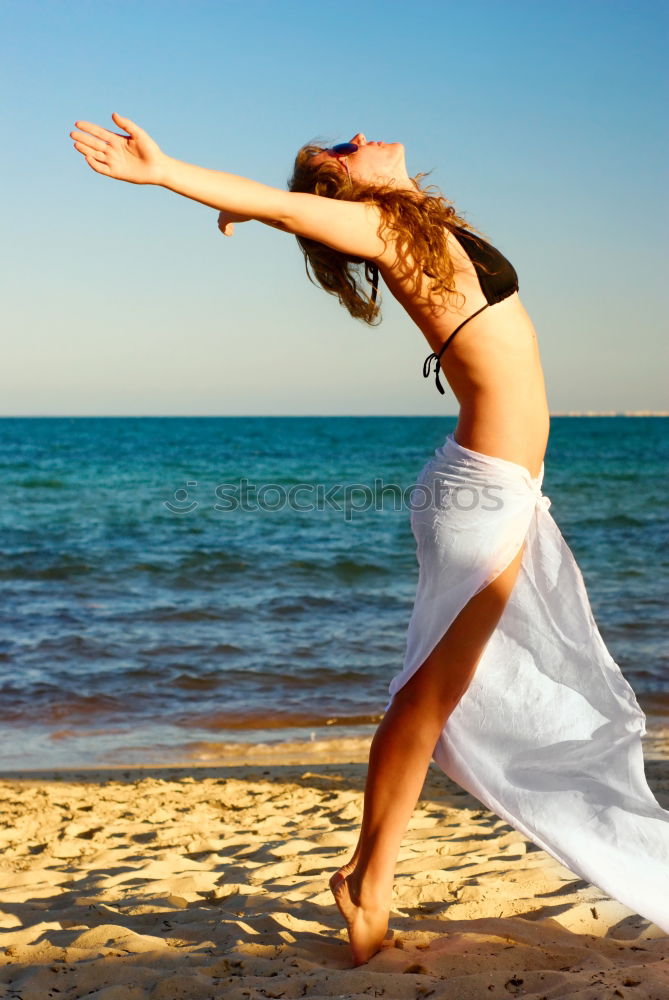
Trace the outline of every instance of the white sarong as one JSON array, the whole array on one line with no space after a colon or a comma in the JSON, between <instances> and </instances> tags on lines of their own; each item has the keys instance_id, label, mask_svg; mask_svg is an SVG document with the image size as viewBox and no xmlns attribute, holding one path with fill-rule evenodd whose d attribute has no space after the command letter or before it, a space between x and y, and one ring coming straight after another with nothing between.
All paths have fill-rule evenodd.
<instances>
[{"instance_id":1,"label":"white sarong","mask_svg":"<svg viewBox=\"0 0 669 1000\"><path fill-rule=\"evenodd\" d=\"M524 466L463 447L450 435L422 470L412 493L411 525L416 540L419 575L415 603L409 625L404 668L390 683L391 699L426 659L466 603L510 563L526 539L520 571L500 620L483 653L469 687L447 721L433 753L434 760L449 777L575 874L669 933L669 813L660 807L645 778L641 739L646 720L633 691L607 649L593 617L582 574L549 509L550 500L540 492L545 468L535 480Z\"/></svg>"}]
</instances>

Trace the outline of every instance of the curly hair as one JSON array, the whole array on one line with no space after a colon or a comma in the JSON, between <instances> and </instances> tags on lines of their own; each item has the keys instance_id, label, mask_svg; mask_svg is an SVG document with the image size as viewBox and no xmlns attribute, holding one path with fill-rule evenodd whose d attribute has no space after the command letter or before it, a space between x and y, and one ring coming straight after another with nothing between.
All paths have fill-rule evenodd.
<instances>
[{"instance_id":1,"label":"curly hair","mask_svg":"<svg viewBox=\"0 0 669 1000\"><path fill-rule=\"evenodd\" d=\"M395 237L398 262L413 260L420 263L422 272L433 280L428 290L447 299L458 294L453 283L455 267L448 251L446 230L458 226L464 228L473 235L479 232L457 213L453 205L433 186L422 186L420 182L426 174L421 172L411 179L417 191L399 190L390 184L381 186L362 184L348 177L333 157L314 166L312 158L327 147L312 142L305 145L298 151L288 185L289 191L308 193L341 200L374 202L379 208L383 217L377 234L387 243L387 236ZM306 272L309 280L337 298L353 317L375 326L381 319L380 309L366 291L362 281L363 273L370 280L370 268L375 266L371 261L335 250L320 242L298 235L296 239L304 256ZM420 271L407 266L407 277L413 276L417 288L422 278Z\"/></svg>"}]
</instances>

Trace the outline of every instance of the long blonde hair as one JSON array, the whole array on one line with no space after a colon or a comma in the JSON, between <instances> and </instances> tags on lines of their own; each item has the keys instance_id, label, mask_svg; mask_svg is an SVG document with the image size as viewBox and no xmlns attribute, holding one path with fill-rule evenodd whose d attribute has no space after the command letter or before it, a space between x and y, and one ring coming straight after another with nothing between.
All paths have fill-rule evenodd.
<instances>
[{"instance_id":1,"label":"long blonde hair","mask_svg":"<svg viewBox=\"0 0 669 1000\"><path fill-rule=\"evenodd\" d=\"M347 176L333 157L314 165L312 161L314 156L327 147L308 142L298 151L288 185L289 191L309 193L340 200L375 202L383 215L379 235L385 242L388 235L395 237L398 262L410 258L419 263L423 273L433 280L429 290L448 299L457 293L453 284L454 266L448 250L446 230L458 226L465 228L472 234L479 232L457 213L453 205L433 186L422 186L419 181L427 175L422 172L411 179L417 191L399 190L391 185L377 186L359 183ZM336 297L352 316L370 325L377 325L381 319L380 306L374 303L362 280L374 263L363 258L343 253L316 241L297 234L296 238L304 256L308 279ZM421 281L421 272L414 268L416 286Z\"/></svg>"}]
</instances>

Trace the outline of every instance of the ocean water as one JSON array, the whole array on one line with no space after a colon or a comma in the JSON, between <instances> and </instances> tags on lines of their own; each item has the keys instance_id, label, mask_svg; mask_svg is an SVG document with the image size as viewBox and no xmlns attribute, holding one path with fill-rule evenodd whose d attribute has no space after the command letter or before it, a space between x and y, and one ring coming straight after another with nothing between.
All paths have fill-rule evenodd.
<instances>
[{"instance_id":1,"label":"ocean water","mask_svg":"<svg viewBox=\"0 0 669 1000\"><path fill-rule=\"evenodd\" d=\"M390 679L401 667L418 572L406 498L422 466L455 427L455 417L232 418L7 418L0 420L3 497L0 562L0 769L213 760L222 744L316 739L369 734L381 716ZM580 565L601 634L647 713L649 729L669 718L667 575L669 419L658 417L552 417L543 490L552 500L551 512Z\"/></svg>"}]
</instances>

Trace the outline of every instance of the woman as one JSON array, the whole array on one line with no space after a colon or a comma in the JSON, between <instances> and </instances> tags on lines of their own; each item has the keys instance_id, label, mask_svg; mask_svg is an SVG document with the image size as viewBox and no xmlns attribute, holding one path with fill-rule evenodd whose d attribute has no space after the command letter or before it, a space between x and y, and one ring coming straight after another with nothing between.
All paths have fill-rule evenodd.
<instances>
[{"instance_id":1,"label":"woman","mask_svg":"<svg viewBox=\"0 0 669 1000\"><path fill-rule=\"evenodd\" d=\"M361 276L381 276L433 349L423 373L442 370L460 405L457 427L420 473L412 515L420 572L403 670L391 681L391 702L372 742L359 841L353 856L329 881L337 904L346 922L354 965L364 963L380 949L387 930L396 858L432 757L453 778L577 874L669 930L669 814L660 808L645 782L641 746L645 716L599 636L578 569L540 491L549 427L549 412L535 329L520 299L516 271L502 255L473 231L442 196L431 193L408 175L401 143L368 142L362 133L331 149L309 144L298 153L288 192L237 176L172 160L134 121L112 115L123 136L87 122L75 122L75 147L97 173L133 183L158 185L219 210L219 229L230 237L236 222L255 220L296 235L315 278L355 316L372 324L378 317L376 290L365 292Z\"/></svg>"}]
</instances>

